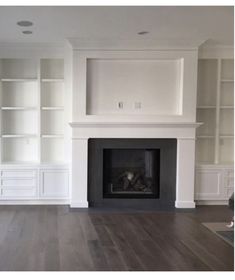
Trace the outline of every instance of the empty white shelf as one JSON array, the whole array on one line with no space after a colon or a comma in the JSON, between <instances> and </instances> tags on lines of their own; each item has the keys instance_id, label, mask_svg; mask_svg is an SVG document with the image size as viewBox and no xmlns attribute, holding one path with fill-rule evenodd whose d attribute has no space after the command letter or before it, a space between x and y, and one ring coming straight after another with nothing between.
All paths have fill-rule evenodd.
<instances>
[{"instance_id":1,"label":"empty white shelf","mask_svg":"<svg viewBox=\"0 0 235 280\"><path fill-rule=\"evenodd\" d=\"M2 163L8 165L8 164L10 165L14 164L12 165L25 165L23 164L32 165L39 164L39 161L26 161L28 160L22 161L9 161L3 160Z\"/></svg>"},{"instance_id":2,"label":"empty white shelf","mask_svg":"<svg viewBox=\"0 0 235 280\"><path fill-rule=\"evenodd\" d=\"M12 78L7 79L9 78L2 78L1 81L4 82L28 82L37 81L37 78L21 78L23 79L18 78L14 79Z\"/></svg>"},{"instance_id":3,"label":"empty white shelf","mask_svg":"<svg viewBox=\"0 0 235 280\"><path fill-rule=\"evenodd\" d=\"M221 82L224 83L233 83L235 81L232 79L222 79Z\"/></svg>"},{"instance_id":4,"label":"empty white shelf","mask_svg":"<svg viewBox=\"0 0 235 280\"><path fill-rule=\"evenodd\" d=\"M230 105L223 105L225 106L220 106L221 109L234 109L234 106Z\"/></svg>"},{"instance_id":5,"label":"empty white shelf","mask_svg":"<svg viewBox=\"0 0 235 280\"><path fill-rule=\"evenodd\" d=\"M41 79L42 82L64 82L64 79Z\"/></svg>"},{"instance_id":6,"label":"empty white shelf","mask_svg":"<svg viewBox=\"0 0 235 280\"><path fill-rule=\"evenodd\" d=\"M33 134L4 134L3 133L2 138L33 138L38 136L34 134Z\"/></svg>"},{"instance_id":7,"label":"empty white shelf","mask_svg":"<svg viewBox=\"0 0 235 280\"><path fill-rule=\"evenodd\" d=\"M34 107L27 107L23 106L17 107L19 106L15 107L17 106L12 107L14 106L10 107L1 107L2 110L35 110L38 108Z\"/></svg>"},{"instance_id":8,"label":"empty white shelf","mask_svg":"<svg viewBox=\"0 0 235 280\"><path fill-rule=\"evenodd\" d=\"M212 135L197 135L196 138L206 139L210 139L216 137Z\"/></svg>"},{"instance_id":9,"label":"empty white shelf","mask_svg":"<svg viewBox=\"0 0 235 280\"><path fill-rule=\"evenodd\" d=\"M217 106L210 105L206 106L208 105L203 106L205 105L200 105L196 107L198 108L196 109L215 109L216 107Z\"/></svg>"},{"instance_id":10,"label":"empty white shelf","mask_svg":"<svg viewBox=\"0 0 235 280\"><path fill-rule=\"evenodd\" d=\"M225 138L226 140L226 138L233 139L234 137L234 135L222 135L218 136L221 138Z\"/></svg>"},{"instance_id":11,"label":"empty white shelf","mask_svg":"<svg viewBox=\"0 0 235 280\"><path fill-rule=\"evenodd\" d=\"M64 138L64 135L62 134L45 134L40 136L43 138Z\"/></svg>"},{"instance_id":12,"label":"empty white shelf","mask_svg":"<svg viewBox=\"0 0 235 280\"><path fill-rule=\"evenodd\" d=\"M51 106L49 107L43 107L40 109L45 110L64 110L64 107L62 106Z\"/></svg>"}]
</instances>

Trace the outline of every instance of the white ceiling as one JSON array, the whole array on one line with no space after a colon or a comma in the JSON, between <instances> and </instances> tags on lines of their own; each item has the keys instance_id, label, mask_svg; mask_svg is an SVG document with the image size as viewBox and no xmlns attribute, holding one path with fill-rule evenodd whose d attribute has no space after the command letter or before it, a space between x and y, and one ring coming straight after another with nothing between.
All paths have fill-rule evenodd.
<instances>
[{"instance_id":1,"label":"white ceiling","mask_svg":"<svg viewBox=\"0 0 235 280\"><path fill-rule=\"evenodd\" d=\"M152 39L186 39L209 40L210 44L229 45L233 45L233 30L234 26L233 19L233 6L227 7L221 6L215 7L197 6L185 7L175 6L161 7L157 6L149 7L101 7L103 6L96 7L92 6L88 7L80 6L73 7L69 6L59 7L54 6L48 7L8 7L0 6L0 42L30 42L51 43L62 44L66 38L74 38L78 37L89 38L108 38L137 39L141 38ZM29 20L34 22L34 26L30 28L23 28L16 25L18 20ZM33 35L23 35L21 30L33 30ZM150 33L144 36L137 35L137 32L144 30Z\"/></svg>"}]
</instances>

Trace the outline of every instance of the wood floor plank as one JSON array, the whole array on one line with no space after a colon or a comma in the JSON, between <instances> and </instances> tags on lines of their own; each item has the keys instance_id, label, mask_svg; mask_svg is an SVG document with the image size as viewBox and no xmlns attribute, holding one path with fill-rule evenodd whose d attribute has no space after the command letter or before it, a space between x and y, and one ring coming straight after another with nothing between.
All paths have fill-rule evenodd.
<instances>
[{"instance_id":1,"label":"wood floor plank","mask_svg":"<svg viewBox=\"0 0 235 280\"><path fill-rule=\"evenodd\" d=\"M110 269L110 268L107 261L105 254L104 254L102 246L98 240L88 240L88 245L91 256L92 259L95 267L97 271L109 271Z\"/></svg>"},{"instance_id":2,"label":"wood floor plank","mask_svg":"<svg viewBox=\"0 0 235 280\"><path fill-rule=\"evenodd\" d=\"M145 269L143 265L139 260L132 248L131 248L122 231L120 230L119 225L114 223L113 225L109 225L107 228L111 235L112 239L115 243L115 245L118 249L123 258L123 259L126 264L128 268L128 270L140 271ZM117 219L117 217L114 218Z\"/></svg>"},{"instance_id":3,"label":"wood floor plank","mask_svg":"<svg viewBox=\"0 0 235 280\"><path fill-rule=\"evenodd\" d=\"M229 220L234 213L225 206L208 206L199 207L193 211L144 212L99 210L75 211L66 206L0 206L0 271L7 271L123 271L127 270L134 271L234 271L234 248L203 226L202 222L223 222Z\"/></svg>"},{"instance_id":4,"label":"wood floor plank","mask_svg":"<svg viewBox=\"0 0 235 280\"><path fill-rule=\"evenodd\" d=\"M57 209L57 207L49 206L48 206L47 205L46 213L46 217L44 225L44 233L43 233L45 237L47 246L45 248L45 270L55 271L60 270L59 248L58 231Z\"/></svg>"},{"instance_id":5,"label":"wood floor plank","mask_svg":"<svg viewBox=\"0 0 235 280\"><path fill-rule=\"evenodd\" d=\"M60 270L65 271L91 271L95 270L95 268L90 254L88 245L79 221L79 215L75 212L62 213L58 217L59 244L60 260Z\"/></svg>"},{"instance_id":6,"label":"wood floor plank","mask_svg":"<svg viewBox=\"0 0 235 280\"><path fill-rule=\"evenodd\" d=\"M108 263L109 269L112 271L127 271L128 269L128 268L119 250L115 247L105 246L104 248L103 246L103 251L106 257L106 259Z\"/></svg>"},{"instance_id":7,"label":"wood floor plank","mask_svg":"<svg viewBox=\"0 0 235 280\"><path fill-rule=\"evenodd\" d=\"M120 227L128 243L135 253L137 258L143 265L145 270L152 271L158 270L159 271L164 271L169 269L174 271L174 266L172 266L164 250L155 244L153 249L153 242L150 241L149 235L145 235L141 229L141 224L133 226L132 219L128 219L122 223ZM147 241L151 242L151 247L146 246Z\"/></svg>"}]
</instances>

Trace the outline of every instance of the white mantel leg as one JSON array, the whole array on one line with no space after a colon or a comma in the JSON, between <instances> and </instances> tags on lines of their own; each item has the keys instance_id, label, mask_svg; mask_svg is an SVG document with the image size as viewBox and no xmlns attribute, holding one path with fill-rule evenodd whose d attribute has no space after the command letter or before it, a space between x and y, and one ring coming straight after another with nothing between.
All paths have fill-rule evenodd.
<instances>
[{"instance_id":1,"label":"white mantel leg","mask_svg":"<svg viewBox=\"0 0 235 280\"><path fill-rule=\"evenodd\" d=\"M87 208L88 206L87 196L88 174L88 139L73 139L72 142L72 182L71 201L70 206L72 207L83 208Z\"/></svg>"},{"instance_id":2,"label":"white mantel leg","mask_svg":"<svg viewBox=\"0 0 235 280\"><path fill-rule=\"evenodd\" d=\"M194 167L195 161L195 139L177 139L177 176L176 191L176 195L175 208L195 208L194 195L194 175L195 165Z\"/></svg>"}]
</instances>

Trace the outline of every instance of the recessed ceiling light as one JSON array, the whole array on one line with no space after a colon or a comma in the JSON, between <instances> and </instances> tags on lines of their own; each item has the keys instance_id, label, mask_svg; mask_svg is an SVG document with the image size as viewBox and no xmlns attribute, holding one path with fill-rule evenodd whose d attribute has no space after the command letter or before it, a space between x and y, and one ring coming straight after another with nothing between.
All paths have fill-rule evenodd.
<instances>
[{"instance_id":1,"label":"recessed ceiling light","mask_svg":"<svg viewBox=\"0 0 235 280\"><path fill-rule=\"evenodd\" d=\"M22 31L23 34L27 34L28 35L34 33L31 31L25 30L27 31Z\"/></svg>"},{"instance_id":2,"label":"recessed ceiling light","mask_svg":"<svg viewBox=\"0 0 235 280\"><path fill-rule=\"evenodd\" d=\"M17 24L18 25L22 27L26 27L34 25L33 24L33 22L24 20L20 21L18 21Z\"/></svg>"},{"instance_id":3,"label":"recessed ceiling light","mask_svg":"<svg viewBox=\"0 0 235 280\"><path fill-rule=\"evenodd\" d=\"M142 31L138 32L138 35L145 35L149 33L148 31Z\"/></svg>"}]
</instances>

